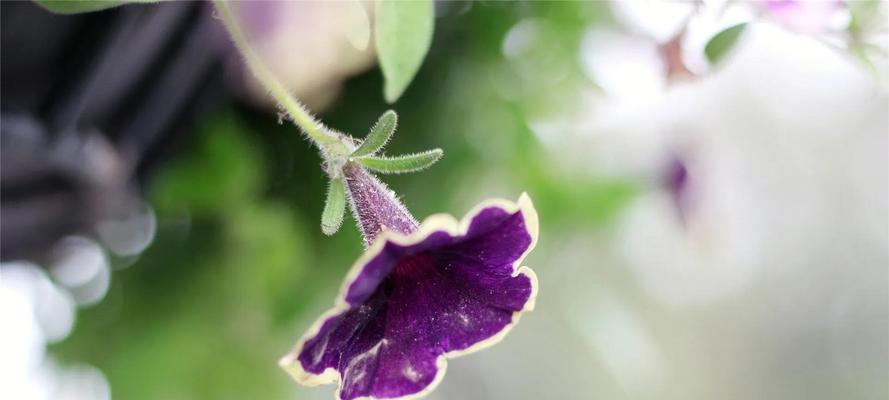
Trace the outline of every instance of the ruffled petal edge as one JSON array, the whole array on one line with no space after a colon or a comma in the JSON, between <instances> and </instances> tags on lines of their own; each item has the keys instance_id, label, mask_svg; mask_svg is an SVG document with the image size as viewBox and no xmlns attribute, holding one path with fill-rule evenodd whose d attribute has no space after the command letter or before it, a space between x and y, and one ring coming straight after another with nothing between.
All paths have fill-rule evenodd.
<instances>
[{"instance_id":1,"label":"ruffled petal edge","mask_svg":"<svg viewBox=\"0 0 889 400\"><path fill-rule=\"evenodd\" d=\"M511 321L496 334L465 349L443 353L436 358L437 373L431 383L419 392L395 398L386 398L392 400L407 400L421 398L434 390L444 377L447 367L447 360L467 355L491 346L501 341L518 322L523 312L534 310L538 286L537 275L529 268L521 265L525 258L536 246L539 234L539 222L537 213L530 198L526 193L522 193L517 202L501 199L489 199L477 205L459 221L449 214L433 214L423 221L416 232L407 235L385 230L353 265L343 282L333 307L322 314L311 326L296 344L293 349L279 360L279 365L300 384L306 386L314 386L337 383L336 398L339 399L343 380L341 374L335 368L327 368L320 375L305 370L298 358L306 342L317 335L325 321L348 310L350 306L345 299L350 286L358 277L367 264L382 252L387 242L406 247L420 243L434 232L445 232L454 237L466 235L472 222L483 210L495 207L500 208L511 214L518 211L522 213L526 230L531 238L531 242L522 254L512 264L513 272L512 276L524 275L528 277L531 285L531 292L522 309L513 313ZM377 400L372 396L365 396L355 400Z\"/></svg>"}]
</instances>

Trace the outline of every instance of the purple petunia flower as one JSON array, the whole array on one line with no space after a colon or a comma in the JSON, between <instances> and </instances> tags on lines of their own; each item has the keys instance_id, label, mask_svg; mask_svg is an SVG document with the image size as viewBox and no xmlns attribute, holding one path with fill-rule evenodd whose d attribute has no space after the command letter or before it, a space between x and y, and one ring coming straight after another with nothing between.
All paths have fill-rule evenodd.
<instances>
[{"instance_id":1,"label":"purple petunia flower","mask_svg":"<svg viewBox=\"0 0 889 400\"><path fill-rule=\"evenodd\" d=\"M517 322L522 312L533 309L537 284L535 272L519 264L535 245L538 231L537 214L528 196L523 194L517 203L501 200L488 201L478 206L460 222L448 215L433 215L419 225L387 187L357 164L349 163L343 169L349 200L368 248L351 269L333 308L319 318L295 347L280 363L298 382L310 386L338 382L337 398L344 399L417 398L430 392L443 379L448 359L473 352L497 343Z\"/></svg>"}]
</instances>

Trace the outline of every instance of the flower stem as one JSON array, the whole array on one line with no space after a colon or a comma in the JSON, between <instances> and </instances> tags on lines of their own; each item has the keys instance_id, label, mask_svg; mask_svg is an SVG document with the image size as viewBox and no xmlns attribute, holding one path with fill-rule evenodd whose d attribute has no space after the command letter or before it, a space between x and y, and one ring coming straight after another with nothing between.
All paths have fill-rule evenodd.
<instances>
[{"instance_id":1,"label":"flower stem","mask_svg":"<svg viewBox=\"0 0 889 400\"><path fill-rule=\"evenodd\" d=\"M345 147L339 139L327 133L321 124L313 118L309 112L289 93L285 87L275 76L260 59L248 42L246 36L231 9L229 1L215 0L213 2L219 16L229 32L234 43L245 59L247 65L254 76L269 92L271 96L275 99L291 118L294 123L315 143L326 157L326 151L335 149L345 152Z\"/></svg>"},{"instance_id":2,"label":"flower stem","mask_svg":"<svg viewBox=\"0 0 889 400\"><path fill-rule=\"evenodd\" d=\"M319 149L325 162L327 172L331 179L343 179L342 186L363 237L365 246L370 246L384 230L391 230L407 236L418 229L417 221L389 188L361 166L353 161L350 156L355 144L350 137L341 135L327 129L308 112L287 90L258 56L250 44L230 6L230 2L225 0L213 0L217 13L229 32L234 43L243 56L251 72L287 113L291 119L311 140ZM392 113L392 125L387 134L386 140L394 128L394 113ZM342 204L336 208L342 213ZM325 219L334 221L336 216Z\"/></svg>"}]
</instances>

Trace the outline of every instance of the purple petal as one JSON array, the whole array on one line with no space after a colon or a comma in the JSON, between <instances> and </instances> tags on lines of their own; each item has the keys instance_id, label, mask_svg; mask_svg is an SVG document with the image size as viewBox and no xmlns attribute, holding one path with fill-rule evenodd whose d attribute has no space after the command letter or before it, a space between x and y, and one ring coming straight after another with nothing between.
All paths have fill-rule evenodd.
<instances>
[{"instance_id":1,"label":"purple petal","mask_svg":"<svg viewBox=\"0 0 889 400\"><path fill-rule=\"evenodd\" d=\"M393 398L416 395L431 390L443 376L446 365L445 357L453 357L485 347L500 339L517 320L520 313L533 307L536 283L533 272L525 267L517 271L517 265L533 246L537 231L537 216L529 200L524 195L517 205L505 201L483 206L460 226L451 217L437 216L424 222L416 234L408 236L386 233L353 268L354 279L346 283L338 306L319 321L291 355L282 360L298 380L310 384L341 380L338 396L344 400L362 397Z\"/></svg>"},{"instance_id":2,"label":"purple petal","mask_svg":"<svg viewBox=\"0 0 889 400\"><path fill-rule=\"evenodd\" d=\"M844 6L842 0L822 0L818 1L800 0L766 0L766 8L770 15L780 24L792 30L802 33L814 34L829 30L831 19L835 16L837 12L842 10Z\"/></svg>"}]
</instances>

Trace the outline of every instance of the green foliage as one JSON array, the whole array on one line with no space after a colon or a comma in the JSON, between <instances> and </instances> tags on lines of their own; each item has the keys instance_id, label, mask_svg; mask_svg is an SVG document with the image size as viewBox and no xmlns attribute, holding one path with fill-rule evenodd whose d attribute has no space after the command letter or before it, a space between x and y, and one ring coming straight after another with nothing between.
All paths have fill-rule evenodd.
<instances>
[{"instance_id":1,"label":"green foliage","mask_svg":"<svg viewBox=\"0 0 889 400\"><path fill-rule=\"evenodd\" d=\"M52 12L62 14L76 14L103 10L116 7L126 3L125 1L103 0L35 0L35 3Z\"/></svg>"},{"instance_id":2,"label":"green foliage","mask_svg":"<svg viewBox=\"0 0 889 400\"><path fill-rule=\"evenodd\" d=\"M704 52L711 65L715 65L721 61L735 46L747 27L747 23L739 23L723 30L712 37L705 46Z\"/></svg>"},{"instance_id":3,"label":"green foliage","mask_svg":"<svg viewBox=\"0 0 889 400\"><path fill-rule=\"evenodd\" d=\"M136 400L169 399L200 399L287 398L293 391L292 381L274 363L292 343L302 310L317 290L326 290L336 284L326 269L313 272L311 280L306 279L308 267L315 264L312 249L334 254L327 247L311 245L310 229L290 202L283 202L266 196L269 172L250 124L232 112L212 115L152 185L149 196L157 211L158 231L154 243L132 267L114 272L110 292L101 304L78 314L78 325L72 336L52 350L63 360L75 359L97 365L108 377L115 397ZM341 274L342 269L328 268L334 274Z\"/></svg>"},{"instance_id":4,"label":"green foliage","mask_svg":"<svg viewBox=\"0 0 889 400\"><path fill-rule=\"evenodd\" d=\"M230 114L226 114L210 120L205 127L208 140L203 140L195 144L191 151L192 157L174 159L171 166L162 171L156 180L153 192L154 196L153 204L160 212L184 210L202 215L209 215L225 209L237 207L249 201L251 196L263 186L259 149L243 133L245 125Z\"/></svg>"},{"instance_id":5,"label":"green foliage","mask_svg":"<svg viewBox=\"0 0 889 400\"><path fill-rule=\"evenodd\" d=\"M355 161L374 171L386 174L392 174L414 172L423 170L429 167L435 163L442 157L443 153L442 149L434 149L428 151L412 154L395 157L366 157L356 158Z\"/></svg>"},{"instance_id":6,"label":"green foliage","mask_svg":"<svg viewBox=\"0 0 889 400\"><path fill-rule=\"evenodd\" d=\"M322 232L327 235L332 235L337 232L342 224L345 210L345 192L344 183L342 177L330 180L321 223Z\"/></svg>"},{"instance_id":7,"label":"green foliage","mask_svg":"<svg viewBox=\"0 0 889 400\"><path fill-rule=\"evenodd\" d=\"M397 115L393 110L389 110L382 114L360 146L350 155L353 157L360 157L374 154L384 147L387 142L389 141L395 130L397 125Z\"/></svg>"},{"instance_id":8,"label":"green foliage","mask_svg":"<svg viewBox=\"0 0 889 400\"><path fill-rule=\"evenodd\" d=\"M161 1L163 0L33 0L40 6L52 12L62 14L75 14L99 11L116 7L129 3L147 3Z\"/></svg>"},{"instance_id":9,"label":"green foliage","mask_svg":"<svg viewBox=\"0 0 889 400\"><path fill-rule=\"evenodd\" d=\"M385 79L384 96L387 102L392 103L399 99L408 86L422 64L431 44L434 28L434 9L432 0L405 1L391 0L383 0L376 3L375 24L375 41L380 65Z\"/></svg>"}]
</instances>

